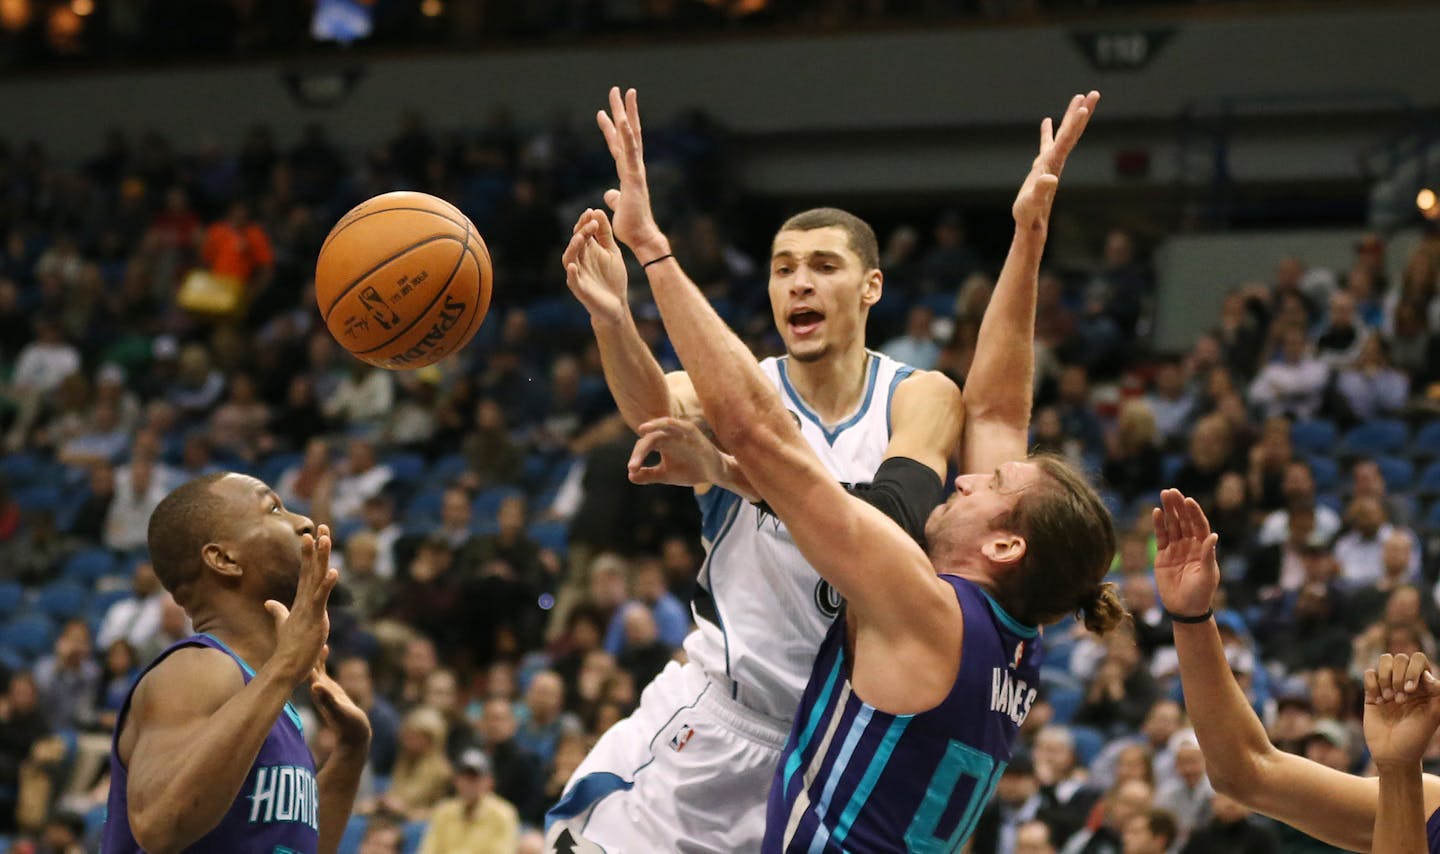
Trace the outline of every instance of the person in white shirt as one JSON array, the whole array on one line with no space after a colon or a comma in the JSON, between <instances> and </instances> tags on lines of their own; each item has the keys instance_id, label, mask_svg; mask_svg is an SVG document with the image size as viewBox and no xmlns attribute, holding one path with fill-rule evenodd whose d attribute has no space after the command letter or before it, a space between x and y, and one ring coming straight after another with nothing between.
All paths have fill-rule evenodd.
<instances>
[{"instance_id":1,"label":"person in white shirt","mask_svg":"<svg viewBox=\"0 0 1440 854\"><path fill-rule=\"evenodd\" d=\"M133 596L116 602L106 611L97 636L97 648L107 649L118 640L126 640L133 649L149 648L160 631L164 604L167 596L154 572L153 567L147 560L137 565L134 571L132 585Z\"/></svg>"},{"instance_id":2,"label":"person in white shirt","mask_svg":"<svg viewBox=\"0 0 1440 854\"><path fill-rule=\"evenodd\" d=\"M1156 427L1167 445L1183 440L1192 425L1195 406L1195 395L1189 390L1185 367L1180 359L1171 357L1162 361L1156 371L1154 392L1145 398L1155 416Z\"/></svg>"},{"instance_id":3,"label":"person in white shirt","mask_svg":"<svg viewBox=\"0 0 1440 854\"><path fill-rule=\"evenodd\" d=\"M394 381L391 372L371 367L357 361L331 394L324 399L322 409L326 417L353 427L372 427L378 430L381 425L389 416L395 400Z\"/></svg>"},{"instance_id":4,"label":"person in white shirt","mask_svg":"<svg viewBox=\"0 0 1440 854\"><path fill-rule=\"evenodd\" d=\"M4 439L6 451L20 451L41 410L41 402L46 394L55 391L64 380L81 369L80 354L76 348L64 340L63 331L58 321L50 316L40 316L33 322L35 338L18 352L8 387L0 386L0 390L16 404L18 411L11 429Z\"/></svg>"},{"instance_id":5,"label":"person in white shirt","mask_svg":"<svg viewBox=\"0 0 1440 854\"><path fill-rule=\"evenodd\" d=\"M151 514L167 493L166 485L155 474L153 462L140 456L117 472L115 478L115 492L106 517L104 532L104 544L112 550L124 552L138 550L146 547L148 525Z\"/></svg>"},{"instance_id":6,"label":"person in white shirt","mask_svg":"<svg viewBox=\"0 0 1440 854\"><path fill-rule=\"evenodd\" d=\"M362 506L367 499L379 493L391 480L393 473L390 468L377 462L373 445L368 440L356 438L349 441L346 457L342 465L342 474L337 480L331 502L331 514L335 524L351 521L358 517Z\"/></svg>"},{"instance_id":7,"label":"person in white shirt","mask_svg":"<svg viewBox=\"0 0 1440 854\"><path fill-rule=\"evenodd\" d=\"M1334 552L1340 566L1341 578L1347 587L1355 588L1373 585L1384 575L1384 553L1387 542L1398 530L1388 520L1383 504L1375 497L1360 497L1352 500L1347 510L1346 521L1351 529L1336 541ZM1419 578L1420 563L1418 549L1412 548L1405 579L1412 580Z\"/></svg>"},{"instance_id":8,"label":"person in white shirt","mask_svg":"<svg viewBox=\"0 0 1440 854\"><path fill-rule=\"evenodd\" d=\"M912 366L921 370L933 370L939 358L940 350L933 332L934 312L925 305L917 305L910 309L905 333L892 339L882 347L881 351L895 360Z\"/></svg>"},{"instance_id":9,"label":"person in white shirt","mask_svg":"<svg viewBox=\"0 0 1440 854\"><path fill-rule=\"evenodd\" d=\"M1284 544L1290 537L1291 515L1304 511L1314 511L1314 529L1311 535L1313 540L1329 542L1341 531L1341 519L1331 508L1317 504L1314 477L1308 462L1296 459L1287 464L1282 485L1286 508L1272 512L1264 518L1258 538L1260 545L1269 546Z\"/></svg>"},{"instance_id":10,"label":"person in white shirt","mask_svg":"<svg viewBox=\"0 0 1440 854\"><path fill-rule=\"evenodd\" d=\"M1249 396L1253 404L1260 408L1265 417L1288 415L1304 419L1312 418L1320 408L1330 373L1329 366L1309 352L1304 329L1292 328L1282 334L1280 358L1264 366L1251 384Z\"/></svg>"}]
</instances>

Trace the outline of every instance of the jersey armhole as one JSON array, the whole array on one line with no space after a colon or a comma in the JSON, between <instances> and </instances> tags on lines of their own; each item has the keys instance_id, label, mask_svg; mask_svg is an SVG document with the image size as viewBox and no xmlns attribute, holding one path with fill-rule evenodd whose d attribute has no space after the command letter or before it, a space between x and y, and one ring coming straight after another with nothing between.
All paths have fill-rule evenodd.
<instances>
[{"instance_id":1,"label":"jersey armhole","mask_svg":"<svg viewBox=\"0 0 1440 854\"><path fill-rule=\"evenodd\" d=\"M205 644L201 638L195 637L177 643L164 651L148 664L129 689L116 718L113 747L115 762L128 773L128 764L120 756L120 745L128 715L135 695L144 679L155 669L173 654L183 649L198 647L208 649L216 649Z\"/></svg>"}]
</instances>

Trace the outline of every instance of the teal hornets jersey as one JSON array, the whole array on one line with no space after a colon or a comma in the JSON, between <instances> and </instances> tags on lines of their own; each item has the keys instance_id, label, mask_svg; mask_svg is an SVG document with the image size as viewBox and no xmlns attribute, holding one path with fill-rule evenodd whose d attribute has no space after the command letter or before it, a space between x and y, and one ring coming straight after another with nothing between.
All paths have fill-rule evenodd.
<instances>
[{"instance_id":1,"label":"teal hornets jersey","mask_svg":"<svg viewBox=\"0 0 1440 854\"><path fill-rule=\"evenodd\" d=\"M923 854L958 851L970 836L1008 761L1021 724L1037 696L1042 652L1038 630L1020 624L973 582L944 574L963 610L964 627L961 665L951 692L936 708L914 715L890 715L867 705L853 693L845 647L846 621L837 619L824 641L794 720L769 796L763 852L919 852Z\"/></svg>"}]
</instances>

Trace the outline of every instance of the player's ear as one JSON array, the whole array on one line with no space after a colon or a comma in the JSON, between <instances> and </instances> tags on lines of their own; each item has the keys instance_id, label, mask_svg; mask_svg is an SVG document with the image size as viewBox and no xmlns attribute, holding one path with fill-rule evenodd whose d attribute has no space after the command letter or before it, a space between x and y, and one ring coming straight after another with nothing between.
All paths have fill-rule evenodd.
<instances>
[{"instance_id":1,"label":"player's ear","mask_svg":"<svg viewBox=\"0 0 1440 854\"><path fill-rule=\"evenodd\" d=\"M238 577L241 573L241 569L232 552L221 543L209 542L202 549L202 560L207 570L229 577Z\"/></svg>"},{"instance_id":2,"label":"player's ear","mask_svg":"<svg viewBox=\"0 0 1440 854\"><path fill-rule=\"evenodd\" d=\"M861 306L868 309L878 302L883 292L883 272L877 268L868 271L862 280L861 297Z\"/></svg>"},{"instance_id":3,"label":"player's ear","mask_svg":"<svg viewBox=\"0 0 1440 854\"><path fill-rule=\"evenodd\" d=\"M982 552L991 562L1006 566L1015 566L1026 556L1027 544L1023 536L1007 532L997 532L982 545Z\"/></svg>"}]
</instances>

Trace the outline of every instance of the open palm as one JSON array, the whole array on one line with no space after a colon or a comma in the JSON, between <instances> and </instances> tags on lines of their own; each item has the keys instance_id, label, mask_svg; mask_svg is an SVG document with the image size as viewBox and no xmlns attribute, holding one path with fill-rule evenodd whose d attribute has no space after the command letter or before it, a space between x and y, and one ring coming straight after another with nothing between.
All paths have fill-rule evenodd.
<instances>
[{"instance_id":1,"label":"open palm","mask_svg":"<svg viewBox=\"0 0 1440 854\"><path fill-rule=\"evenodd\" d=\"M1208 520L1196 501L1185 496L1176 489L1166 489L1161 494L1161 506L1153 511L1154 524L1158 550L1155 560L1155 573L1157 589L1166 610L1180 615L1197 615L1209 610L1220 576L1216 555L1217 535L1211 532Z\"/></svg>"},{"instance_id":2,"label":"open palm","mask_svg":"<svg viewBox=\"0 0 1440 854\"><path fill-rule=\"evenodd\" d=\"M1073 95L1057 132L1053 129L1052 120L1047 117L1042 122L1040 132L1040 148L1029 173L1018 194L1012 210L1018 228L1042 233L1047 227L1050 213L1059 179L1069 155L1077 144L1097 106L1100 96L1098 92L1092 91L1085 95Z\"/></svg>"}]
</instances>

